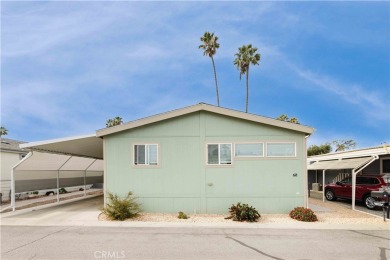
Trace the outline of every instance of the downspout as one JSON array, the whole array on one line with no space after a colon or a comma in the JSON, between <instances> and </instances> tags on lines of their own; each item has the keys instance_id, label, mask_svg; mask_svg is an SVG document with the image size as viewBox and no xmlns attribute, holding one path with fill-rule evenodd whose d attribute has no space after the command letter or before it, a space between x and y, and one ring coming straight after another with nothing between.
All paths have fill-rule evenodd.
<instances>
[{"instance_id":1,"label":"downspout","mask_svg":"<svg viewBox=\"0 0 390 260\"><path fill-rule=\"evenodd\" d=\"M373 155L371 160L358 170L356 168L352 170L352 210L355 210L355 206L356 190L356 175L365 168L373 162L378 159L379 159L379 156L377 155Z\"/></svg>"},{"instance_id":2,"label":"downspout","mask_svg":"<svg viewBox=\"0 0 390 260\"><path fill-rule=\"evenodd\" d=\"M105 207L107 203L107 173L106 156L106 140L107 139L103 138L103 189L104 207Z\"/></svg>"},{"instance_id":3,"label":"downspout","mask_svg":"<svg viewBox=\"0 0 390 260\"><path fill-rule=\"evenodd\" d=\"M303 180L304 178L304 203L306 208L309 208L309 194L308 181L308 177L307 160L307 140L310 136L310 134L304 137L304 172L305 174Z\"/></svg>"},{"instance_id":4,"label":"downspout","mask_svg":"<svg viewBox=\"0 0 390 260\"><path fill-rule=\"evenodd\" d=\"M84 173L84 196L86 196L86 173L89 168L98 160L96 159L94 160L93 161L85 170Z\"/></svg>"},{"instance_id":5,"label":"downspout","mask_svg":"<svg viewBox=\"0 0 390 260\"><path fill-rule=\"evenodd\" d=\"M58 168L57 173L57 203L59 203L59 175L61 168L74 156L71 156Z\"/></svg>"},{"instance_id":6,"label":"downspout","mask_svg":"<svg viewBox=\"0 0 390 260\"><path fill-rule=\"evenodd\" d=\"M19 162L12 168L11 181L11 203L12 211L15 211L15 178L14 176L16 167L17 167L33 155L33 151L31 151Z\"/></svg>"}]
</instances>

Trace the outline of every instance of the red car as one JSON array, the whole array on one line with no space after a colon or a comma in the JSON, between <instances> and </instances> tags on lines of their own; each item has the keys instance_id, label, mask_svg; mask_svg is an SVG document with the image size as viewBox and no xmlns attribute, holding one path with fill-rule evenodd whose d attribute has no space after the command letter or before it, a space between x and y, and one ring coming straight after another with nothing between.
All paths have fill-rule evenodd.
<instances>
[{"instance_id":1,"label":"red car","mask_svg":"<svg viewBox=\"0 0 390 260\"><path fill-rule=\"evenodd\" d=\"M383 177L378 175L366 175L362 176L356 176L356 201L362 201L368 209L375 209L376 205L375 204L376 198L371 196L371 191L378 191L379 189L387 187L387 183ZM326 199L330 201L336 200L337 198L348 199L352 199L352 177L348 177L342 180L342 181L326 185L324 190Z\"/></svg>"}]
</instances>

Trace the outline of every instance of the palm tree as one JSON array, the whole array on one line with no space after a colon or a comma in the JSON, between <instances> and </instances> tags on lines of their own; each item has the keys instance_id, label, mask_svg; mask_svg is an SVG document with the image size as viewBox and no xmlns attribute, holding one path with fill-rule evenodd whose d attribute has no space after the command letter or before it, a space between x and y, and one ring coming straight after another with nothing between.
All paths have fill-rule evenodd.
<instances>
[{"instance_id":1,"label":"palm tree","mask_svg":"<svg viewBox=\"0 0 390 260\"><path fill-rule=\"evenodd\" d=\"M114 117L116 118L108 119L106 122L106 127L111 127L123 124L122 118L120 117Z\"/></svg>"},{"instance_id":2,"label":"palm tree","mask_svg":"<svg viewBox=\"0 0 390 260\"><path fill-rule=\"evenodd\" d=\"M0 129L0 136L7 135L8 133L8 131L5 127L1 126Z\"/></svg>"},{"instance_id":3,"label":"palm tree","mask_svg":"<svg viewBox=\"0 0 390 260\"><path fill-rule=\"evenodd\" d=\"M234 61L234 65L236 65L238 70L240 71L240 81L243 74L246 74L246 112L248 112L248 108L249 86L249 68L251 64L254 65L258 65L258 61L259 62L261 57L259 53L255 53L257 52L257 48L251 46L253 45L249 44L248 45L244 45L241 47L239 47L239 52L235 54L236 57Z\"/></svg>"},{"instance_id":4,"label":"palm tree","mask_svg":"<svg viewBox=\"0 0 390 260\"><path fill-rule=\"evenodd\" d=\"M215 64L213 57L216 53L216 50L220 47L219 43L217 43L218 37L213 35L215 33L205 32L203 36L199 39L204 43L201 45L199 45L199 49L203 49L204 50L203 54L204 56L208 56L211 58L214 72L215 83L216 87L217 105L220 106L219 97L218 85L217 80Z\"/></svg>"}]
</instances>

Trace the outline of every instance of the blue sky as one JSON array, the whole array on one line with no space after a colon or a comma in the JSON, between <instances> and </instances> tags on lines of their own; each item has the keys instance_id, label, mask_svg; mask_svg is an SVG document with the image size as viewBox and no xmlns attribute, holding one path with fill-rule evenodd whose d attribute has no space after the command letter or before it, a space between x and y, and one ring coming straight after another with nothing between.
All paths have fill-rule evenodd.
<instances>
[{"instance_id":1,"label":"blue sky","mask_svg":"<svg viewBox=\"0 0 390 260\"><path fill-rule=\"evenodd\" d=\"M338 139L354 139L359 147L375 146L390 141L390 49L390 2L384 2L197 2L21 2L7 2L1 1L1 124L9 130L9 138L30 141L36 141L90 133L104 127L108 118L121 116L125 122L201 102L216 104L215 88L211 60L198 49L204 31L214 32L219 38L220 48L215 57L220 93L221 106L245 111L245 81L239 79L239 72L233 64L234 56L240 46L250 43L259 49L261 56L260 66L251 67L249 112L273 118L283 114L298 118L301 123L316 128L316 132L309 138L309 144L320 144Z\"/></svg>"}]
</instances>

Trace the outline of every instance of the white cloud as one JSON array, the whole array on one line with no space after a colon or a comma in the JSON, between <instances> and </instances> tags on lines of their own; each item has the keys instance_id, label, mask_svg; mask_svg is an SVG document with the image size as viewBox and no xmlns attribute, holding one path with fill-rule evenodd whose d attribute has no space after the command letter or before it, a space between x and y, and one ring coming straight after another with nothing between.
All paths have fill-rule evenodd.
<instances>
[{"instance_id":1,"label":"white cloud","mask_svg":"<svg viewBox=\"0 0 390 260\"><path fill-rule=\"evenodd\" d=\"M389 119L385 116L383 116L384 113L389 115L389 104L387 103L383 94L372 91L369 91L369 87L364 88L356 84L343 83L329 76L325 75L321 75L298 67L289 63L291 68L296 72L298 76L317 86L321 88L325 91L329 93L333 94L337 96L343 101L352 105L359 108L363 114L381 121Z\"/></svg>"}]
</instances>

